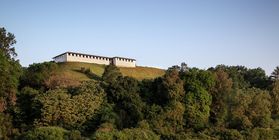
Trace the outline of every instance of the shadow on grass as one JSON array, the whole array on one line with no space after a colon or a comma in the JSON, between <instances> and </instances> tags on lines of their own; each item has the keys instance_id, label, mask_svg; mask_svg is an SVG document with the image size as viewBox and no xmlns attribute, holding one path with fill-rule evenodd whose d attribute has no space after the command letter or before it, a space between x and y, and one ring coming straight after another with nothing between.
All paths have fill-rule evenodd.
<instances>
[{"instance_id":1,"label":"shadow on grass","mask_svg":"<svg viewBox=\"0 0 279 140\"><path fill-rule=\"evenodd\" d=\"M103 79L99 76L91 72L91 70L89 69L84 70L82 67L80 70L74 69L76 70L72 70L83 74L85 74L88 78L98 81L102 80Z\"/></svg>"}]
</instances>

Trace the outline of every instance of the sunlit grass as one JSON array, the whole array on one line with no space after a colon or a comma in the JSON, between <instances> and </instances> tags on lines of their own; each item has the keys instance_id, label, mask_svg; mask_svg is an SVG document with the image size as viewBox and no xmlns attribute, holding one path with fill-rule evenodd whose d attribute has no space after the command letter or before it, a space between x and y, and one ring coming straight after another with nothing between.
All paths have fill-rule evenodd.
<instances>
[{"instance_id":1,"label":"sunlit grass","mask_svg":"<svg viewBox=\"0 0 279 140\"><path fill-rule=\"evenodd\" d=\"M72 79L74 79L78 81L90 80L90 78L85 74L81 72L80 73L81 68L90 69L90 71L94 74L99 77L101 77L104 71L105 65L101 65L88 63L69 62L65 63L58 63L59 67L57 71L58 76L60 74L65 76L69 76ZM144 67L128 68L121 67L120 69L121 73L125 76L129 76L135 78L139 80L148 79L153 79L160 76L164 75L165 71L161 69L148 67Z\"/></svg>"}]
</instances>

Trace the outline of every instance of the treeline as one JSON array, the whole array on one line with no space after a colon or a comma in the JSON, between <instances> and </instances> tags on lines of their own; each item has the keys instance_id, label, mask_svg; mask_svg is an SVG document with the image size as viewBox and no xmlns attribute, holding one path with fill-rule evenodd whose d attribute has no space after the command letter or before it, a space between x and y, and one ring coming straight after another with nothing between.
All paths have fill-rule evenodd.
<instances>
[{"instance_id":1,"label":"treeline","mask_svg":"<svg viewBox=\"0 0 279 140\"><path fill-rule=\"evenodd\" d=\"M264 140L279 139L279 67L276 68L269 78L261 68L249 69L243 66L227 66L221 65L205 70L189 67L184 63L179 66L170 67L164 76L155 79L139 81L131 77L126 77L122 75L118 68L112 65L107 66L102 77L79 83L71 80L66 77L60 78L54 72L59 65L52 62L33 64L26 68L21 67L19 63L15 58L16 54L12 45L16 43L14 35L6 32L5 28L0 28L0 139L51 140L118 139L155 139L183 139L242 140ZM81 71L90 74L90 70L85 70L81 67Z\"/></svg>"}]
</instances>

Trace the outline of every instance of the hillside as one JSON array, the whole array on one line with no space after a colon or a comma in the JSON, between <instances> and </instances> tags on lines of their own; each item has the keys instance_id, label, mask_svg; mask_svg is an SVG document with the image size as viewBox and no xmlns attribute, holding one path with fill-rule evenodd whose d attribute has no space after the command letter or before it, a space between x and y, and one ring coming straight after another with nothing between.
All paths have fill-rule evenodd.
<instances>
[{"instance_id":1,"label":"hillside","mask_svg":"<svg viewBox=\"0 0 279 140\"><path fill-rule=\"evenodd\" d=\"M59 67L56 73L56 74L66 76L64 77L69 77L72 79L79 81L87 80L92 79L100 79L104 71L105 65L101 65L88 63L66 62L68 63L58 63ZM122 68L121 66L120 70L124 76L130 76L139 80L147 79L151 79L162 76L165 73L164 70L156 68L148 67L141 67L139 66L135 68ZM81 71L82 68L89 69L90 69L91 73L90 75L86 74L82 72Z\"/></svg>"}]
</instances>

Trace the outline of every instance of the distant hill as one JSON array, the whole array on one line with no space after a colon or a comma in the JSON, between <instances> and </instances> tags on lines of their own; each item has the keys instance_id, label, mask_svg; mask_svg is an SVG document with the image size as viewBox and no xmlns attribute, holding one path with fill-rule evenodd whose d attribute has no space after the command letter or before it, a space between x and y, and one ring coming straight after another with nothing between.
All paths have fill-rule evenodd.
<instances>
[{"instance_id":1,"label":"distant hill","mask_svg":"<svg viewBox=\"0 0 279 140\"><path fill-rule=\"evenodd\" d=\"M93 79L97 80L100 79L104 71L105 65L93 64L89 63L71 62L67 62L63 63L58 63L58 69L55 73L62 76L67 77L74 80L81 81ZM122 72L123 76L129 76L135 78L139 80L148 79L153 79L160 76L164 75L165 71L166 70L156 68L148 67L143 67L139 66L135 68L124 68L120 67L120 71ZM82 71L87 69L90 69L90 73L88 74Z\"/></svg>"}]
</instances>

